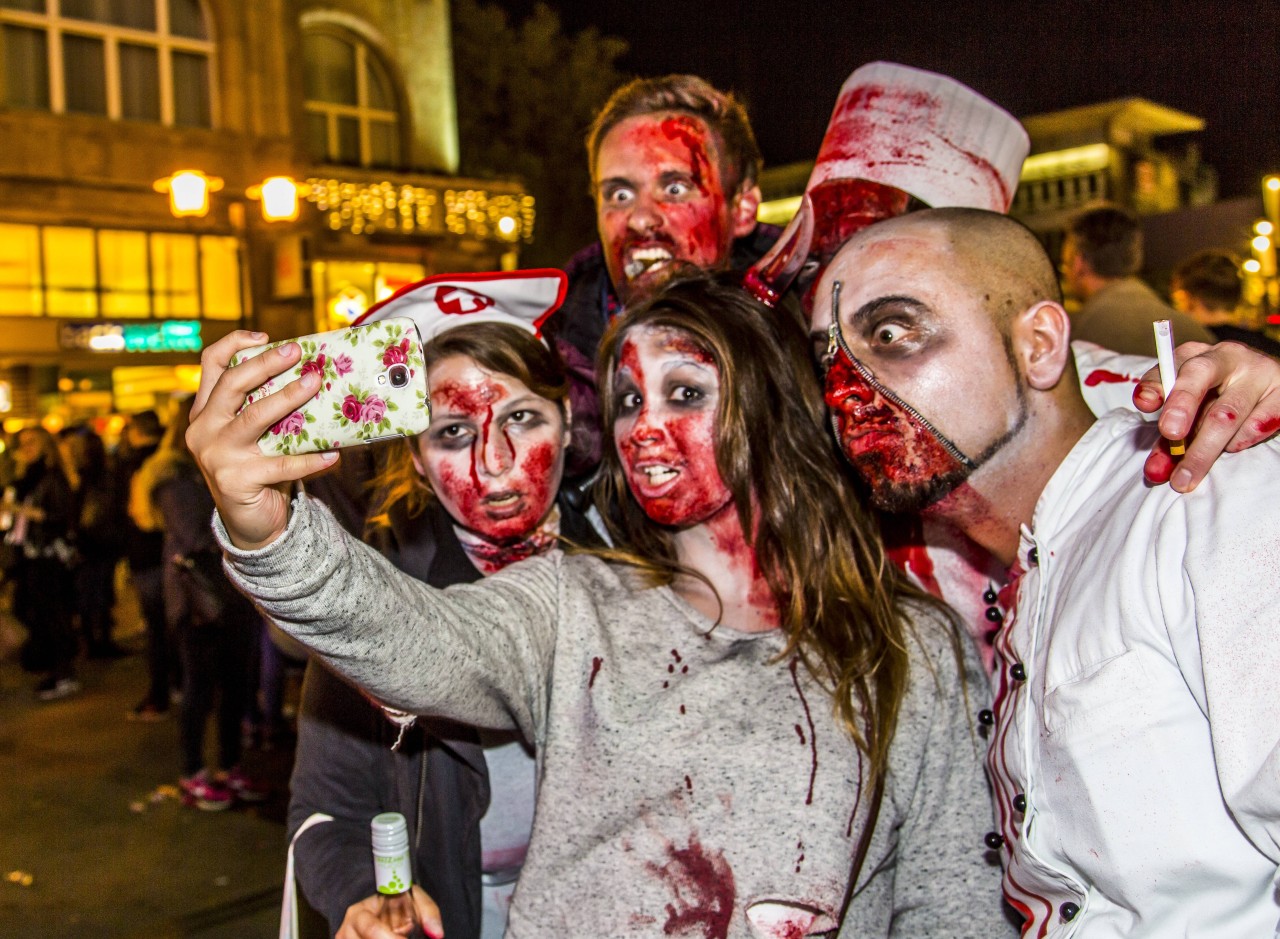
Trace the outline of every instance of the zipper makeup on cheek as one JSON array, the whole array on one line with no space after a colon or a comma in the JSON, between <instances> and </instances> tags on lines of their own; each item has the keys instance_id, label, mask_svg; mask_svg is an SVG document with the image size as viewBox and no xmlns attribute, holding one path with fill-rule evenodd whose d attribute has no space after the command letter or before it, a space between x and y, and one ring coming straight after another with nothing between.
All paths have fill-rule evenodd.
<instances>
[{"instance_id":1,"label":"zipper makeup on cheek","mask_svg":"<svg viewBox=\"0 0 1280 939\"><path fill-rule=\"evenodd\" d=\"M976 463L957 446L938 430L914 408L877 380L872 372L853 355L844 338L838 315L839 299L842 282L835 281L832 291L832 321L828 329L828 355L833 356L828 371L828 377L842 355L845 360L840 364L856 373L863 383L901 411L926 434L936 440L946 453L968 470L976 469ZM828 401L829 413L839 441L844 442L838 424L838 418L829 396ZM824 381L825 396L835 394L836 401L841 401L847 396L838 394L838 389L832 389L829 382Z\"/></svg>"}]
</instances>

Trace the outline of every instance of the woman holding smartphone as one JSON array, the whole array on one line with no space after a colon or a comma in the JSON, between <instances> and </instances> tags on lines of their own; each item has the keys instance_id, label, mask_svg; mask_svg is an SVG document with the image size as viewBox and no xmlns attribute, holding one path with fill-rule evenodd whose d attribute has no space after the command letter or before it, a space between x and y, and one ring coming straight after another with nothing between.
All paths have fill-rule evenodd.
<instances>
[{"instance_id":1,"label":"woman holding smartphone","mask_svg":"<svg viewBox=\"0 0 1280 939\"><path fill-rule=\"evenodd\" d=\"M328 918L330 933L358 934L377 917L369 843L370 818L394 810L406 817L417 880L439 905L446 934L455 939L499 939L505 930L507 909L528 842L535 796L535 764L532 745L516 730L494 731L425 718L410 725L400 714L394 719L314 658L306 667L288 821L291 837L314 812L332 815L335 821L310 828L295 842L298 881L306 898ZM599 539L584 517L559 492L571 422L566 375L557 355L535 337L533 321L546 307L503 305L501 321L470 324L466 316L426 313L432 302L413 303L421 334L440 333L423 345L433 422L423 435L389 444L383 452L366 540L403 571L437 588L477 581L519 559L545 554L563 537L576 544L597 544Z\"/></svg>"},{"instance_id":2,"label":"woman holding smartphone","mask_svg":"<svg viewBox=\"0 0 1280 939\"><path fill-rule=\"evenodd\" d=\"M1000 915L997 868L987 862L981 839L991 826L986 786L968 710L983 682L978 663L949 618L898 577L838 469L803 336L721 277L682 281L616 322L601 349L602 405L613 442L602 472L616 548L605 556L552 550L471 585L435 590L405 576L339 528L324 509L277 486L326 464L321 456L264 460L253 441L315 387L303 384L236 414L246 392L293 363L297 352L271 352L241 374L219 368L249 338L236 334L209 349L192 443L215 486L233 576L287 629L351 678L398 708L524 732L539 748L539 788L532 839L511 912L509 936L597 935L798 936L842 930L856 936L987 937L1013 931Z\"/></svg>"}]
</instances>

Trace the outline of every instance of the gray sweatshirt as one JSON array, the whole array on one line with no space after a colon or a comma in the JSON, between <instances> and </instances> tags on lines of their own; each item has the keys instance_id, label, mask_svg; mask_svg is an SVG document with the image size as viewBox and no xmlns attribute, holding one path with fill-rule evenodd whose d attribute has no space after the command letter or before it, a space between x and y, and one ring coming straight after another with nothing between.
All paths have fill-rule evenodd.
<instances>
[{"instance_id":1,"label":"gray sweatshirt","mask_svg":"<svg viewBox=\"0 0 1280 939\"><path fill-rule=\"evenodd\" d=\"M676 935L698 937L800 936L835 930L846 904L849 871L871 800L858 750L835 719L829 694L794 660L775 661L785 642L780 633L748 633L713 625L667 588L645 588L632 571L585 555L551 554L514 565L476 584L437 590L407 576L342 529L323 506L300 495L285 536L259 552L238 552L222 538L232 576L280 626L317 651L332 666L395 707L489 727L517 729L535 743L539 758L539 795L529 852L513 902L508 932L511 937ZM987 858L981 838L992 827L988 794L967 708L982 698L982 670L970 653L961 676L941 624L923 613L916 622L911 679L893 748L881 814L841 935L958 938L1013 934L999 911L999 871Z\"/></svg>"}]
</instances>

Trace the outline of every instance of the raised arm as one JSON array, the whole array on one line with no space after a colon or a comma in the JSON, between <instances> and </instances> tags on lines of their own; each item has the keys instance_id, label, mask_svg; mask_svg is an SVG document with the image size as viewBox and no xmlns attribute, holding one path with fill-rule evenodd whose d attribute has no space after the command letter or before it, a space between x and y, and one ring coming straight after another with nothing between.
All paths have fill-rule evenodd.
<instances>
[{"instance_id":1,"label":"raised arm","mask_svg":"<svg viewBox=\"0 0 1280 939\"><path fill-rule=\"evenodd\" d=\"M545 694L558 625L558 595L564 558L559 552L520 563L474 584L435 589L393 566L387 559L346 532L323 504L299 494L291 509L288 529L263 550L243 551L230 544L217 524L231 577L278 625L321 656L329 666L392 707L414 713L431 714L482 727L520 730L528 740L538 741L545 710Z\"/></svg>"}]
</instances>

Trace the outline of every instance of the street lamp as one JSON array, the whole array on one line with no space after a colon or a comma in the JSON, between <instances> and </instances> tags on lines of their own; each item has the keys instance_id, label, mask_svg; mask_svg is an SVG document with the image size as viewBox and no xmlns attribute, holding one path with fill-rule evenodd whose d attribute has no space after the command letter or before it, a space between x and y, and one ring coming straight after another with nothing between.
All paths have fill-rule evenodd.
<instances>
[{"instance_id":1,"label":"street lamp","mask_svg":"<svg viewBox=\"0 0 1280 939\"><path fill-rule=\"evenodd\" d=\"M209 193L217 191L223 187L224 181L218 177L211 177L198 170L179 170L167 177L155 181L153 187L157 192L168 193L171 213L176 217L203 217L209 212Z\"/></svg>"},{"instance_id":2,"label":"street lamp","mask_svg":"<svg viewBox=\"0 0 1280 939\"><path fill-rule=\"evenodd\" d=\"M287 176L274 176L266 179L261 184L249 187L245 194L250 198L260 200L263 218L266 222L281 221L294 221L299 215L299 187L293 179Z\"/></svg>"}]
</instances>

